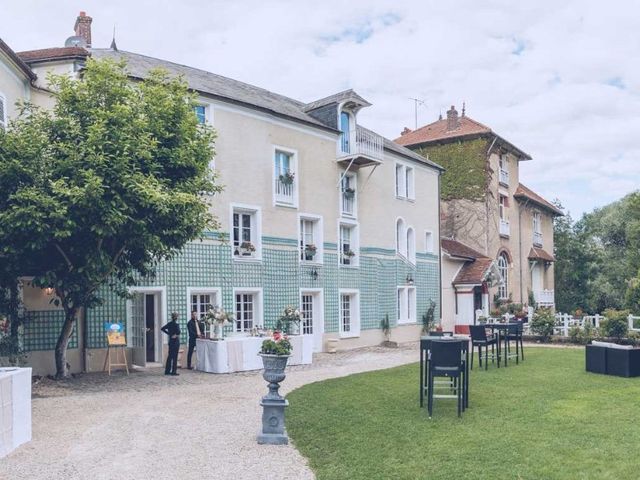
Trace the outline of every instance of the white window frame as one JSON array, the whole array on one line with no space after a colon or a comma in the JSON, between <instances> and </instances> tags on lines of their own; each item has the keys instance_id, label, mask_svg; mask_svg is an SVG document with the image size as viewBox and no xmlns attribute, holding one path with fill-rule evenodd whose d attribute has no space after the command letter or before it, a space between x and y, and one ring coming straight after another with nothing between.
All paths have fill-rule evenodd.
<instances>
[{"instance_id":1,"label":"white window frame","mask_svg":"<svg viewBox=\"0 0 640 480\"><path fill-rule=\"evenodd\" d=\"M232 322L233 326L233 334L240 336L245 336L251 332L243 329L239 331L237 329L237 322L238 320L236 306L236 296L239 294L249 294L254 295L254 310L253 323L252 327L264 327L264 318L263 314L264 310L263 303L263 288L233 288L233 305L232 310L234 318Z\"/></svg>"},{"instance_id":2,"label":"white window frame","mask_svg":"<svg viewBox=\"0 0 640 480\"><path fill-rule=\"evenodd\" d=\"M425 253L427 253L431 254L435 253L434 246L434 235L432 231L428 230L426 231L425 232Z\"/></svg>"},{"instance_id":3,"label":"white window frame","mask_svg":"<svg viewBox=\"0 0 640 480\"><path fill-rule=\"evenodd\" d=\"M408 324L417 322L417 304L416 306L417 295L415 286L397 286L397 297L396 301L397 319L397 324Z\"/></svg>"},{"instance_id":4,"label":"white window frame","mask_svg":"<svg viewBox=\"0 0 640 480\"><path fill-rule=\"evenodd\" d=\"M299 301L300 309L301 313L303 304L302 299L303 295L311 295L315 297L314 304L316 308L313 313L314 317L313 332L313 336L319 335L321 337L325 334L324 315L324 290L321 288L299 288ZM301 320L300 328L300 332L303 333L303 326Z\"/></svg>"},{"instance_id":5,"label":"white window frame","mask_svg":"<svg viewBox=\"0 0 640 480\"><path fill-rule=\"evenodd\" d=\"M360 314L360 291L357 289L339 289L338 299L339 305L339 334L340 338L352 338L360 336L361 323ZM350 303L350 330L347 332L344 331L343 318L343 295L351 296Z\"/></svg>"},{"instance_id":6,"label":"white window frame","mask_svg":"<svg viewBox=\"0 0 640 480\"><path fill-rule=\"evenodd\" d=\"M307 264L323 264L324 251L323 242L324 244L323 235L323 217L319 215L304 213L298 214L298 235L299 259L300 263ZM303 246L300 245L302 237L302 221L310 221L314 223L313 240L316 247L317 248L315 257L311 260L306 260L302 258L303 254Z\"/></svg>"},{"instance_id":7,"label":"white window frame","mask_svg":"<svg viewBox=\"0 0 640 480\"><path fill-rule=\"evenodd\" d=\"M340 210L339 215L348 218L357 218L358 206L358 184L357 174L354 172L342 172L340 176L340 195L339 206ZM353 212L351 213L346 212L344 208L344 195L343 197L344 182L348 177L350 185L355 191L352 208Z\"/></svg>"},{"instance_id":8,"label":"white window frame","mask_svg":"<svg viewBox=\"0 0 640 480\"><path fill-rule=\"evenodd\" d=\"M192 301L191 297L194 295L212 295L215 299L217 303L212 303L212 307L218 306L222 308L222 300L221 289L216 287L187 287L187 293L186 297L187 301L187 307L188 317L191 318L192 306Z\"/></svg>"},{"instance_id":9,"label":"white window frame","mask_svg":"<svg viewBox=\"0 0 640 480\"><path fill-rule=\"evenodd\" d=\"M1 91L0 93L0 104L2 104L2 114L0 117L0 128L3 128L5 131L7 127L8 110L6 97Z\"/></svg>"},{"instance_id":10,"label":"white window frame","mask_svg":"<svg viewBox=\"0 0 640 480\"><path fill-rule=\"evenodd\" d=\"M406 257L410 263L415 264L416 262L416 248L415 233L415 229L411 226L406 227L406 250L407 248Z\"/></svg>"},{"instance_id":11,"label":"white window frame","mask_svg":"<svg viewBox=\"0 0 640 480\"><path fill-rule=\"evenodd\" d=\"M507 195L499 194L499 218L502 220L508 221L507 215L508 203L508 199Z\"/></svg>"},{"instance_id":12,"label":"white window frame","mask_svg":"<svg viewBox=\"0 0 640 480\"><path fill-rule=\"evenodd\" d=\"M229 228L229 233L230 253L233 260L243 262L258 261L262 261L262 209L258 206L244 204L232 203L230 205ZM256 250L252 256L238 256L234 255L233 220L233 216L235 212L240 213L248 213L253 215L255 225L255 229L253 226L251 232L252 240L255 236L255 242L252 242Z\"/></svg>"},{"instance_id":13,"label":"white window frame","mask_svg":"<svg viewBox=\"0 0 640 480\"><path fill-rule=\"evenodd\" d=\"M542 219L541 214L539 211L535 210L533 212L533 229L534 233L542 234Z\"/></svg>"},{"instance_id":14,"label":"white window frame","mask_svg":"<svg viewBox=\"0 0 640 480\"><path fill-rule=\"evenodd\" d=\"M347 219L340 219L338 222L337 235L338 233L338 246L339 266L346 268L357 268L360 264L359 259L360 255L359 232L359 224L355 221ZM349 264L343 264L343 254L341 228L343 226L351 229L350 248L355 254L351 259Z\"/></svg>"},{"instance_id":15,"label":"white window frame","mask_svg":"<svg viewBox=\"0 0 640 480\"><path fill-rule=\"evenodd\" d=\"M273 145L271 158L272 180L272 190L273 204L274 206L298 209L299 197L300 174L298 158L298 151L291 148L278 145ZM275 160L277 152L281 152L290 156L290 169L294 174L294 180L292 186L293 194L290 202L278 198L276 191L276 182L280 180L276 174Z\"/></svg>"},{"instance_id":16,"label":"white window frame","mask_svg":"<svg viewBox=\"0 0 640 480\"><path fill-rule=\"evenodd\" d=\"M500 299L508 299L509 291L508 293L509 267L509 260L507 256L503 251L498 256L497 265L502 277L504 282L498 286L498 295ZM505 266L501 266L501 259L507 264Z\"/></svg>"},{"instance_id":17,"label":"white window frame","mask_svg":"<svg viewBox=\"0 0 640 480\"><path fill-rule=\"evenodd\" d=\"M396 253L405 259L407 256L407 229L406 223L402 217L397 217L395 224L395 233Z\"/></svg>"},{"instance_id":18,"label":"white window frame","mask_svg":"<svg viewBox=\"0 0 640 480\"><path fill-rule=\"evenodd\" d=\"M395 172L395 190L396 198L411 201L415 201L415 183L416 167L396 161L394 170Z\"/></svg>"}]
</instances>

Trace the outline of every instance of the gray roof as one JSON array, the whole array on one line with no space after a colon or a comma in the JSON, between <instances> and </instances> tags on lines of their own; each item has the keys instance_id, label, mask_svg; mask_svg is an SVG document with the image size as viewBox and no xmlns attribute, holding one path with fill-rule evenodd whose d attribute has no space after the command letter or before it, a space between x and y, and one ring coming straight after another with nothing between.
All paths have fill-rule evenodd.
<instances>
[{"instance_id":1,"label":"gray roof","mask_svg":"<svg viewBox=\"0 0 640 480\"><path fill-rule=\"evenodd\" d=\"M310 103L305 106L304 110L309 111L328 105L350 101L362 106L370 106L371 104L351 89L350 89L328 96Z\"/></svg>"},{"instance_id":2,"label":"gray roof","mask_svg":"<svg viewBox=\"0 0 640 480\"><path fill-rule=\"evenodd\" d=\"M171 74L182 75L190 87L199 92L218 98L227 102L251 107L277 116L284 117L330 131L335 133L339 132L306 113L311 105L321 102L326 105L347 100L355 100L366 105L371 105L351 89L344 91L309 104L245 83L202 70L151 57L120 50L116 51L111 49L89 49L93 57L98 59L109 58L116 60L126 59L128 73L133 77L141 79L147 77L149 71L153 69L162 68ZM384 146L386 150L434 167L443 170L439 165L408 149L384 137Z\"/></svg>"},{"instance_id":3,"label":"gray roof","mask_svg":"<svg viewBox=\"0 0 640 480\"><path fill-rule=\"evenodd\" d=\"M160 68L167 70L170 74L182 75L192 89L224 100L228 102L247 105L281 117L286 117L334 132L336 131L304 112L305 103L283 96L255 86L202 70L151 57L120 50L116 51L109 49L90 49L93 58L99 58L125 59L127 63L127 68L130 75L137 78L145 78L150 70Z\"/></svg>"}]
</instances>

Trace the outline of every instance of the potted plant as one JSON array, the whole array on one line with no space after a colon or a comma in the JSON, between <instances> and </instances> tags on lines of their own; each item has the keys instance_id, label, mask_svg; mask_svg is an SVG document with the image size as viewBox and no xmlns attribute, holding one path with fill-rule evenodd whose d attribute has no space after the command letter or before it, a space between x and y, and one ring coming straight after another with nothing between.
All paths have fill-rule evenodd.
<instances>
[{"instance_id":1,"label":"potted plant","mask_svg":"<svg viewBox=\"0 0 640 480\"><path fill-rule=\"evenodd\" d=\"M306 259L311 260L314 258L317 252L317 247L313 244L308 244L306 245L305 246L304 251Z\"/></svg>"},{"instance_id":2,"label":"potted plant","mask_svg":"<svg viewBox=\"0 0 640 480\"><path fill-rule=\"evenodd\" d=\"M285 306L283 313L277 321L276 326L276 330L282 331L286 334L297 334L299 330L299 325L302 318L301 312L298 308L291 306Z\"/></svg>"},{"instance_id":3,"label":"potted plant","mask_svg":"<svg viewBox=\"0 0 640 480\"><path fill-rule=\"evenodd\" d=\"M212 325L214 328L214 335L212 338L216 340L223 340L224 338L223 327L230 324L232 320L232 316L228 314L225 310L218 306L216 306L208 310L204 317L204 322L211 327Z\"/></svg>"},{"instance_id":4,"label":"potted plant","mask_svg":"<svg viewBox=\"0 0 640 480\"><path fill-rule=\"evenodd\" d=\"M263 377L265 381L269 382L269 398L281 398L278 393L279 383L283 381L285 377L284 371L292 350L292 346L287 336L283 335L279 332L274 332L273 337L263 341L259 354L262 359L264 368Z\"/></svg>"},{"instance_id":5,"label":"potted plant","mask_svg":"<svg viewBox=\"0 0 640 480\"><path fill-rule=\"evenodd\" d=\"M242 253L242 255L249 255L253 254L256 250L255 246L249 241L243 241L240 246L240 249Z\"/></svg>"},{"instance_id":6,"label":"potted plant","mask_svg":"<svg viewBox=\"0 0 640 480\"><path fill-rule=\"evenodd\" d=\"M279 175L279 179L282 184L287 185L292 185L294 181L295 177L295 173L291 171L288 171L283 174Z\"/></svg>"},{"instance_id":7,"label":"potted plant","mask_svg":"<svg viewBox=\"0 0 640 480\"><path fill-rule=\"evenodd\" d=\"M354 198L355 196L355 189L351 187L346 187L344 188L343 189L343 194L344 198L350 200Z\"/></svg>"},{"instance_id":8,"label":"potted plant","mask_svg":"<svg viewBox=\"0 0 640 480\"><path fill-rule=\"evenodd\" d=\"M344 256L350 259L354 257L355 257L356 253L350 249L344 252L343 253Z\"/></svg>"}]
</instances>

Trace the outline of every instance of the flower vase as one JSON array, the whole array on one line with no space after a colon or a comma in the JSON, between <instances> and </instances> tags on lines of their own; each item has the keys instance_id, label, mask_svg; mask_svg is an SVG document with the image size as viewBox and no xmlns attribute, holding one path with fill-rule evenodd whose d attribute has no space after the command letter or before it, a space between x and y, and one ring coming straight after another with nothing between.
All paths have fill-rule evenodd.
<instances>
[{"instance_id":1,"label":"flower vase","mask_svg":"<svg viewBox=\"0 0 640 480\"><path fill-rule=\"evenodd\" d=\"M224 338L224 334L223 327L221 324L217 323L214 326L214 339L217 340L223 340Z\"/></svg>"},{"instance_id":2,"label":"flower vase","mask_svg":"<svg viewBox=\"0 0 640 480\"><path fill-rule=\"evenodd\" d=\"M263 379L268 382L269 393L263 397L260 403L263 408L262 421L262 429L257 438L258 444L270 444L277 445L288 444L288 437L285 428L285 419L284 410L288 405L288 401L279 394L278 390L280 386L279 383L283 381L285 377L285 368L290 355L282 355L260 354L264 366Z\"/></svg>"}]
</instances>

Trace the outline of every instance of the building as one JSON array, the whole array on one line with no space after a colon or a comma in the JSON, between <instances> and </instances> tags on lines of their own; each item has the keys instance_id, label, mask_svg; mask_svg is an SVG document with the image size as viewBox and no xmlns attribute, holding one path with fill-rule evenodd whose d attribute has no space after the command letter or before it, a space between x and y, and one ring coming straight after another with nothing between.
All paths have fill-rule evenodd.
<instances>
[{"instance_id":1,"label":"building","mask_svg":"<svg viewBox=\"0 0 640 480\"><path fill-rule=\"evenodd\" d=\"M442 165L446 170L442 180L442 214L441 218L443 286L443 323L448 326L472 324L478 313L487 316L497 303L512 302L527 305L533 300L537 306L554 307L553 230L553 218L563 214L558 208L521 183L519 173L519 162L531 161L531 156L497 134L488 127L468 117L463 107L461 116L452 105L445 118L412 131L406 128L396 142Z\"/></svg>"},{"instance_id":2,"label":"building","mask_svg":"<svg viewBox=\"0 0 640 480\"><path fill-rule=\"evenodd\" d=\"M133 300L126 301L104 288L105 305L86 311L73 336L68 356L73 371L101 369L105 353L104 321L125 321L128 341L136 365L162 361L166 348L160 326L166 322L169 312L178 311L183 326L191 310L202 312L217 304L237 317L228 334L245 335L255 326L273 327L286 305L300 306L304 316L302 332L313 336L315 351L322 351L328 339L338 339L339 350L380 343L384 338L379 324L387 313L392 321L392 340L418 339L422 316L432 301L436 303L436 319L440 312L439 215L439 180L442 169L438 165L358 124L358 111L371 105L351 89L310 102L302 102L212 73L150 57L111 48L101 49L91 47L91 18L82 12L76 22L76 34L61 47L19 53L19 57L38 75L33 84L44 87L47 70L77 75L88 58L125 59L132 79L144 78L151 68L160 67L184 77L198 96L197 118L216 127L216 158L211 160L225 189L213 202L213 211L222 225L219 232L203 232L203 239L187 245L180 256L159 266L154 280L143 280L131 290ZM53 349L63 319L62 312L52 307L46 291L33 289L25 285L26 323L24 337L32 365L42 374L53 370Z\"/></svg>"}]
</instances>

